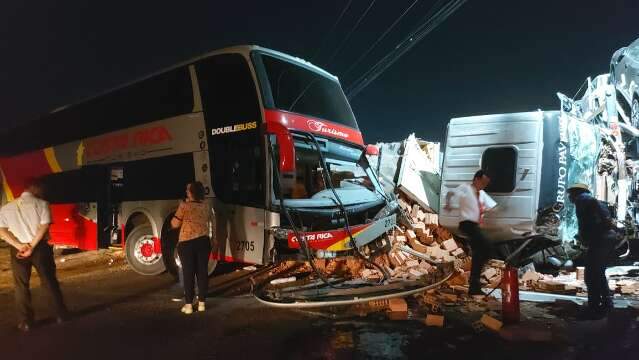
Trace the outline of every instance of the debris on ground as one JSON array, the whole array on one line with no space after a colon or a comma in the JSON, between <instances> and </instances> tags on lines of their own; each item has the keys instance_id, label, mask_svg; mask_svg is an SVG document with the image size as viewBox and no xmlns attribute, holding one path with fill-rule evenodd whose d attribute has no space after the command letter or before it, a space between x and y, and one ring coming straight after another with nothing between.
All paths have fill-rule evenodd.
<instances>
[{"instance_id":1,"label":"debris on ground","mask_svg":"<svg viewBox=\"0 0 639 360\"><path fill-rule=\"evenodd\" d=\"M487 314L485 314L481 317L480 321L485 327L493 331L498 332L500 331L503 325L502 321L499 320Z\"/></svg>"},{"instance_id":2,"label":"debris on ground","mask_svg":"<svg viewBox=\"0 0 639 360\"><path fill-rule=\"evenodd\" d=\"M426 317L425 322L426 326L443 327L444 325L444 316L442 315L432 314L428 314Z\"/></svg>"},{"instance_id":3,"label":"debris on ground","mask_svg":"<svg viewBox=\"0 0 639 360\"><path fill-rule=\"evenodd\" d=\"M392 320L406 320L408 317L408 306L406 302L403 298L391 298L388 303L388 317Z\"/></svg>"}]
</instances>

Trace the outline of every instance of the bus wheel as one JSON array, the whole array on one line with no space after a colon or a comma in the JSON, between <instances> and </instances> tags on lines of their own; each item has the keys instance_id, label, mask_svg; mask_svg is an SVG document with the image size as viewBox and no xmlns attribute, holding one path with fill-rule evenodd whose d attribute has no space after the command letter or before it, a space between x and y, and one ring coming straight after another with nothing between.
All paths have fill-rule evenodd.
<instances>
[{"instance_id":1,"label":"bus wheel","mask_svg":"<svg viewBox=\"0 0 639 360\"><path fill-rule=\"evenodd\" d=\"M173 263L175 267L175 273L173 272L170 273L175 276L178 280L178 276L177 272L182 270L181 269L181 263L178 254L177 247L175 247L173 253ZM218 263L218 260L212 259L210 256L208 264L208 275L211 276L215 269Z\"/></svg>"},{"instance_id":2,"label":"bus wheel","mask_svg":"<svg viewBox=\"0 0 639 360\"><path fill-rule=\"evenodd\" d=\"M135 272L144 275L158 275L166 270L165 264L162 260L162 254L158 239L154 237L152 229L150 225L144 225L135 228L126 239L125 252L127 260L129 264Z\"/></svg>"}]
</instances>

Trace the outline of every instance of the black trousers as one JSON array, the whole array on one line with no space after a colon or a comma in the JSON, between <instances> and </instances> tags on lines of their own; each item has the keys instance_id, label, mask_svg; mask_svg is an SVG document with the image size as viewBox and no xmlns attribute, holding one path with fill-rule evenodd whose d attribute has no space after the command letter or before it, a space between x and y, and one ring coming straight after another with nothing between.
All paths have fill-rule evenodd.
<instances>
[{"instance_id":1,"label":"black trousers","mask_svg":"<svg viewBox=\"0 0 639 360\"><path fill-rule=\"evenodd\" d=\"M197 276L198 292L198 301L205 301L208 290L208 262L211 250L210 237L204 236L191 240L183 241L178 243L178 253L182 267L183 273L185 300L186 304L192 304L194 299L195 283L195 279Z\"/></svg>"},{"instance_id":2,"label":"black trousers","mask_svg":"<svg viewBox=\"0 0 639 360\"><path fill-rule=\"evenodd\" d=\"M585 281L588 292L588 306L593 310L600 311L612 305L612 300L608 283L605 272L608 262L612 256L614 248L614 241L615 233L609 232L601 235L596 238L590 240L590 245L586 251L585 264Z\"/></svg>"},{"instance_id":3,"label":"black trousers","mask_svg":"<svg viewBox=\"0 0 639 360\"><path fill-rule=\"evenodd\" d=\"M481 285L480 278L483 267L488 260L491 252L491 249L487 239L476 222L469 221L463 221L459 223L459 230L467 236L468 236L472 254L472 261L470 278L469 283L469 294L481 294Z\"/></svg>"},{"instance_id":4,"label":"black trousers","mask_svg":"<svg viewBox=\"0 0 639 360\"><path fill-rule=\"evenodd\" d=\"M11 263L15 287L15 297L17 308L19 321L33 322L34 318L34 314L31 302L30 281L32 271L32 267L35 267L41 281L42 286L46 289L49 294L50 302L57 316L66 316L67 310L63 298L59 283L56 277L56 266L54 260L52 245L47 244L44 239L34 248L31 256L25 259L21 259L15 258L18 252L15 248L11 247Z\"/></svg>"}]
</instances>

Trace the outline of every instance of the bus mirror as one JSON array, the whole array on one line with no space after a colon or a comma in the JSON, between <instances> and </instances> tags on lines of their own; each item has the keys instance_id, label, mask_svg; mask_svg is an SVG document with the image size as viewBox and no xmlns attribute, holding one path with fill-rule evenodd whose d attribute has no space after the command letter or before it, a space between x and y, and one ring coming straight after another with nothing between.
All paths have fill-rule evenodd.
<instances>
[{"instance_id":1,"label":"bus mirror","mask_svg":"<svg viewBox=\"0 0 639 360\"><path fill-rule=\"evenodd\" d=\"M295 163L295 148L292 136L286 127L278 123L267 123L267 132L275 135L279 149L279 162L278 166L280 173L294 173L296 168Z\"/></svg>"},{"instance_id":2,"label":"bus mirror","mask_svg":"<svg viewBox=\"0 0 639 360\"><path fill-rule=\"evenodd\" d=\"M379 149L376 145L368 144L366 147L366 155L372 156L377 155L379 155Z\"/></svg>"},{"instance_id":3,"label":"bus mirror","mask_svg":"<svg viewBox=\"0 0 639 360\"><path fill-rule=\"evenodd\" d=\"M291 135L288 133L286 134L276 134L277 141L279 146L279 169L281 173L291 173L295 172L295 149L293 140Z\"/></svg>"}]
</instances>

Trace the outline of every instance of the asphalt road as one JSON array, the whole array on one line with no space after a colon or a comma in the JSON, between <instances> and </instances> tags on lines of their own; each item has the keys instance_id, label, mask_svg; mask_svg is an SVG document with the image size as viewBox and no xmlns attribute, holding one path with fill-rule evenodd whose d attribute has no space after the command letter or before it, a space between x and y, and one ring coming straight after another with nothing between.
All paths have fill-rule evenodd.
<instances>
[{"instance_id":1,"label":"asphalt road","mask_svg":"<svg viewBox=\"0 0 639 360\"><path fill-rule=\"evenodd\" d=\"M630 359L639 356L639 334L637 313L629 310L616 310L609 319L585 325L574 323L571 318L577 308L569 304L540 307L534 304L522 304L525 321L523 325L512 329L517 338L530 340L530 329L547 334L542 341L509 341L492 332L475 333L469 325L475 315L454 309L446 311L446 328L431 328L423 325L423 314L412 299L408 299L411 310L409 320L391 321L382 313L369 313L347 309L308 311L279 310L261 305L248 294L228 295L233 291L215 292L226 282L241 274L228 267L211 280L214 295L209 299L207 311L186 316L179 312L181 305L171 300L175 292L170 276L145 277L135 274L125 266L102 268L94 268L81 274L61 278L64 294L75 317L63 325L54 324L47 310L46 297L39 288L33 289L38 325L29 333L23 334L16 331L11 288L0 289L0 352L2 359L338 359L398 358L439 359L463 358L482 359L590 359L611 358Z\"/></svg>"}]
</instances>

